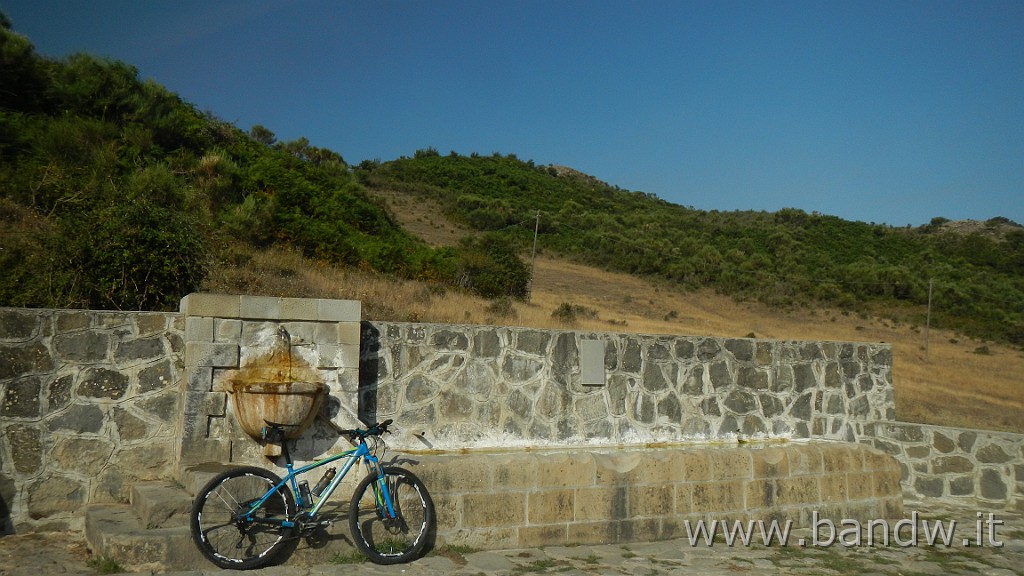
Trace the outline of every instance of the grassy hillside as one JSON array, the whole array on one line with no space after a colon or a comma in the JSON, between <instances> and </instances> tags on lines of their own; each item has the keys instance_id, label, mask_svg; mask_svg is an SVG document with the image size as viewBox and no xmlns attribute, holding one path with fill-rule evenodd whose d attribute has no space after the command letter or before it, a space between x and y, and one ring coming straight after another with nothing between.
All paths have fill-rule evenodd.
<instances>
[{"instance_id":1,"label":"grassy hillside","mask_svg":"<svg viewBox=\"0 0 1024 576\"><path fill-rule=\"evenodd\" d=\"M368 188L403 195L418 203L438 203L446 216L472 230L501 236L527 254L532 252L535 232L539 250L610 270L664 280L686 289L709 288L739 300L756 301L785 309L829 306L861 314L883 315L904 322L925 324L930 296L932 301L931 325L1024 346L1024 227L999 217L975 227L956 226L941 217L921 228L895 228L788 209L777 212L707 212L668 203L653 196L619 189L568 169L523 162L513 156L444 155L428 149L387 163L362 163L356 173Z\"/></svg>"},{"instance_id":2,"label":"grassy hillside","mask_svg":"<svg viewBox=\"0 0 1024 576\"><path fill-rule=\"evenodd\" d=\"M902 416L923 421L1021 429L1020 350L1024 343L1024 228L1000 217L980 224L937 219L922 228L893 228L789 209L774 213L700 211L604 183L568 168L536 165L509 155L442 155L430 148L396 160L348 165L338 153L311 145L305 138L283 143L261 125L245 132L197 109L155 82L142 82L133 66L80 54L59 61L43 57L0 16L0 270L0 306L173 310L183 295L196 290L360 299L367 318L581 327L596 330L890 341L897 345L897 396ZM932 299L929 353L922 351L930 285Z\"/></svg>"}]
</instances>

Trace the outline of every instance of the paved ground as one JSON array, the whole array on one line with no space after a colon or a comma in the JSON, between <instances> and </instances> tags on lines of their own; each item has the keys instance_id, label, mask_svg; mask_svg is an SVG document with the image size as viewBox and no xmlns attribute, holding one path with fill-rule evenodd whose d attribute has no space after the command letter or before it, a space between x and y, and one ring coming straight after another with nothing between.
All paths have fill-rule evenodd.
<instances>
[{"instance_id":1,"label":"paved ground","mask_svg":"<svg viewBox=\"0 0 1024 576\"><path fill-rule=\"evenodd\" d=\"M745 574L851 574L901 576L980 574L999 575L1024 575L1024 514L974 509L935 501L921 502L907 501L904 506L908 516L917 511L917 545L907 546L913 532L905 525L897 536L890 534L890 545L867 546L865 534L858 536L847 526L838 526L834 533L823 527L815 536L810 529L792 530L787 545L763 546L759 532L755 534L756 545L726 544L720 536L710 548L702 541L692 546L688 539L621 545L550 547L520 550L478 551L451 549L437 551L409 565L379 566L350 557L336 558L336 562L310 567L286 565L250 572L259 576L357 576L366 575L439 576L452 574L470 576L546 574L585 575L642 575L697 574L715 576ZM81 539L64 535L25 534L0 537L0 576L43 576L54 575L83 576L108 573L89 553ZM933 529L937 519L948 529L950 520L957 521L949 546L939 542L929 546L926 532ZM222 576L238 573L213 569L169 572L168 576ZM982 528L978 539L979 514ZM989 530L988 519L995 521ZM865 545L849 546L858 541Z\"/></svg>"}]
</instances>

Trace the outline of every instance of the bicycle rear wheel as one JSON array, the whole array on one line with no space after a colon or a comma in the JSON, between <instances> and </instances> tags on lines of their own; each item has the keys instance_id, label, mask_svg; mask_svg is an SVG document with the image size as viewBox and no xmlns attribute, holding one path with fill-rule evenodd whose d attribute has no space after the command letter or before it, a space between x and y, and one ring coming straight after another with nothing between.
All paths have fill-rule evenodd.
<instances>
[{"instance_id":1,"label":"bicycle rear wheel","mask_svg":"<svg viewBox=\"0 0 1024 576\"><path fill-rule=\"evenodd\" d=\"M225 472L212 479L195 497L191 514L191 533L195 543L204 556L220 568L244 570L264 567L274 562L285 550L293 530L271 522L261 522L267 519L282 520L290 518L295 512L294 498L289 490L283 487L274 492L259 508L251 513L252 520L244 520L240 515L249 511L252 505L282 480L270 471L254 467L242 467Z\"/></svg>"},{"instance_id":2,"label":"bicycle rear wheel","mask_svg":"<svg viewBox=\"0 0 1024 576\"><path fill-rule=\"evenodd\" d=\"M414 560L424 549L436 530L434 505L423 483L413 473L398 467L385 467L383 481L372 475L365 477L356 488L350 505L349 518L350 528L356 547L377 564L396 564ZM384 482L393 501L396 513L396 518L389 518L380 490L380 482Z\"/></svg>"}]
</instances>

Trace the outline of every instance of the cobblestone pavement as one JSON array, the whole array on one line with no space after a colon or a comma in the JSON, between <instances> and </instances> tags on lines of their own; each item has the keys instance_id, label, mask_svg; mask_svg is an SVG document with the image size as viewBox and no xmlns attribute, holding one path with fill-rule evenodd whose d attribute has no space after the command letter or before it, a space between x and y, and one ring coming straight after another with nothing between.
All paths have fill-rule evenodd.
<instances>
[{"instance_id":1,"label":"cobblestone pavement","mask_svg":"<svg viewBox=\"0 0 1024 576\"><path fill-rule=\"evenodd\" d=\"M536 549L477 551L454 548L438 550L411 564L381 567L349 556L337 558L336 562L309 567L285 565L249 572L259 576L323 576L400 575L404 576L565 574L570 575L643 575L698 574L715 576L744 574L851 574L905 576L978 574L1001 575L1024 575L1024 514L986 510L934 501L905 501L907 519L916 521L916 545L908 546L913 536L909 523L890 535L889 546L881 543L881 533L876 533L874 545L867 546L867 535L839 522L834 530L822 525L815 535L810 528L792 530L786 545L765 546L755 529L753 545L727 544L720 534L711 547L701 540L693 546L688 539L618 545L553 546ZM54 534L29 534L0 537L0 576L92 575L104 573L103 567L91 558L81 538ZM955 530L947 542L927 543L939 519L948 537L951 519L956 521ZM235 572L210 569L168 572L167 576L224 576Z\"/></svg>"}]
</instances>

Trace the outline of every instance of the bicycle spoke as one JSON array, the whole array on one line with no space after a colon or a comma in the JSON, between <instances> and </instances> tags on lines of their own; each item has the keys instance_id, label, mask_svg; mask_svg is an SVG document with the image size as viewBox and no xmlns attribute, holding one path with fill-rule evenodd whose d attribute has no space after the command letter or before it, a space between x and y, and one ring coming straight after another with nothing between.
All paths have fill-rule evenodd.
<instances>
[{"instance_id":1,"label":"bicycle spoke","mask_svg":"<svg viewBox=\"0 0 1024 576\"><path fill-rule=\"evenodd\" d=\"M395 517L389 517L380 487L375 477L367 477L356 489L350 510L350 525L356 545L376 563L389 564L413 560L424 548L433 526L433 504L421 482L410 472L397 468L385 468L385 482L395 510Z\"/></svg>"},{"instance_id":2,"label":"bicycle spoke","mask_svg":"<svg viewBox=\"0 0 1024 576\"><path fill-rule=\"evenodd\" d=\"M256 468L243 468L225 474L210 482L197 497L193 509L193 537L202 552L218 566L228 568L252 568L265 566L272 562L282 549L283 541L290 532L279 523L287 518L293 507L290 494L284 490L275 491L259 508L251 509L279 480L272 473Z\"/></svg>"}]
</instances>

